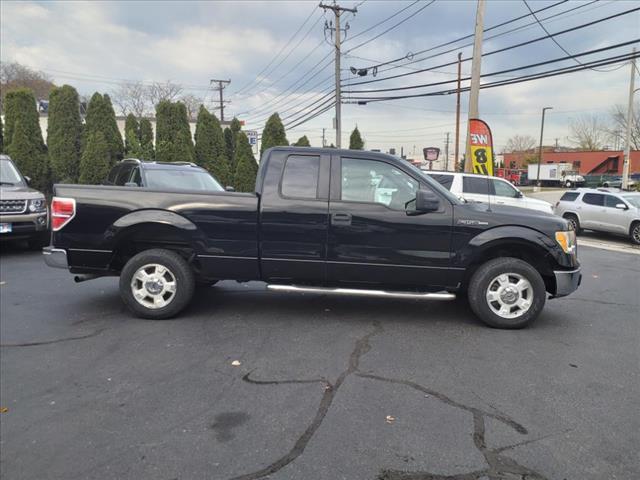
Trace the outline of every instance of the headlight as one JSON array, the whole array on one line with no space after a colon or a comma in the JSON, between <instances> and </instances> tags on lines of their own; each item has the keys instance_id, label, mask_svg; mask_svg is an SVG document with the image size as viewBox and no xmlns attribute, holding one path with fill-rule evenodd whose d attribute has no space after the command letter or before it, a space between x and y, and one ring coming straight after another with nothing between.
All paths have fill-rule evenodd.
<instances>
[{"instance_id":1,"label":"headlight","mask_svg":"<svg viewBox=\"0 0 640 480\"><path fill-rule=\"evenodd\" d=\"M576 235L575 231L572 230L568 231L559 231L555 233L555 238L557 242L561 247L564 252L568 254L575 254L576 250Z\"/></svg>"},{"instance_id":2,"label":"headlight","mask_svg":"<svg viewBox=\"0 0 640 480\"><path fill-rule=\"evenodd\" d=\"M34 199L29 201L29 208L28 206L29 211L34 213L37 212L44 212L47 208L46 201L43 197L42 199Z\"/></svg>"}]
</instances>

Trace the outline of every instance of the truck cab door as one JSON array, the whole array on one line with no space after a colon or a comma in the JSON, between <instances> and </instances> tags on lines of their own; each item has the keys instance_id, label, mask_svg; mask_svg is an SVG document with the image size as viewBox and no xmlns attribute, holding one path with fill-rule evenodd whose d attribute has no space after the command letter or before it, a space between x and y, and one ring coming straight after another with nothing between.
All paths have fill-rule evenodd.
<instances>
[{"instance_id":1,"label":"truck cab door","mask_svg":"<svg viewBox=\"0 0 640 480\"><path fill-rule=\"evenodd\" d=\"M279 283L307 283L320 284L326 280L325 262L328 225L328 203L330 156L317 154L281 151L275 151L269 157L260 204L260 250L262 279L268 282Z\"/></svg>"},{"instance_id":2,"label":"truck cab door","mask_svg":"<svg viewBox=\"0 0 640 480\"><path fill-rule=\"evenodd\" d=\"M455 286L458 281L449 269L453 211L453 207L449 201L442 197L439 211L413 216L407 214L405 205L415 199L418 188L429 189L428 183L424 179L383 160L353 154L349 156L333 155L331 167L331 183L329 208L330 218L327 259L327 280L332 285L372 288L387 288L396 289L433 286Z\"/></svg>"}]
</instances>

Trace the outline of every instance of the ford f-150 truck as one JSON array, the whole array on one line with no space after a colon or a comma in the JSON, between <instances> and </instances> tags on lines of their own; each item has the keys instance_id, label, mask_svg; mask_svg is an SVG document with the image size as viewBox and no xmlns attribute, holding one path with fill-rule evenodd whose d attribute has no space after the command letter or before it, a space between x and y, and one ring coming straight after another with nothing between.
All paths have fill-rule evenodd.
<instances>
[{"instance_id":1,"label":"ford f-150 truck","mask_svg":"<svg viewBox=\"0 0 640 480\"><path fill-rule=\"evenodd\" d=\"M575 234L566 220L550 214L512 207L464 202L408 162L385 154L363 151L312 148L276 147L263 153L253 193L152 190L132 187L56 185L52 206L52 244L44 250L46 264L69 269L79 281L106 275L120 276L119 288L124 303L138 316L160 320L176 315L188 305L197 283L211 284L218 280L265 281L270 289L449 300L466 293L473 312L488 325L503 328L522 328L540 314L548 294L556 298L573 292L581 281Z\"/></svg>"}]
</instances>

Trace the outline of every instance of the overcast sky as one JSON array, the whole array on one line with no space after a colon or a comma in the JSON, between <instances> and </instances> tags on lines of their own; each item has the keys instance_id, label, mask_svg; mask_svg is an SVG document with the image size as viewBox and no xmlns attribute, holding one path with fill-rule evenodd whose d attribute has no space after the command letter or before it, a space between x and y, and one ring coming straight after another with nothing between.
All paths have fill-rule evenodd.
<instances>
[{"instance_id":1,"label":"overcast sky","mask_svg":"<svg viewBox=\"0 0 640 480\"><path fill-rule=\"evenodd\" d=\"M1 1L1 61L16 61L49 74L57 84L69 83L85 94L114 91L121 80L168 81L179 83L211 105L216 96L207 89L211 78L232 79L224 94L232 101L225 114L236 114L247 122L247 128L261 128L266 117L277 109L288 122L300 116L300 109L321 98L333 82L332 46L324 41L324 23L334 15L317 8L317 1L101 2L17 2ZM380 67L376 77L354 78L348 67L360 68L406 56L473 33L476 2L438 0L427 7L428 1L340 1L343 7L359 6L357 14L344 14L341 21L350 25L342 50L343 82L377 79L456 61L458 50L467 58L473 51L466 40L413 57L414 63L384 72L390 65ZM628 66L605 72L592 70L480 91L480 114L492 128L498 151L512 134L539 136L541 107L553 106L545 126L545 144L567 143L569 119L586 113L607 116L615 104L626 105L630 72ZM418 150L428 145L443 147L446 131L453 137L455 124L455 94L358 105L343 104L343 146L348 144L348 135L357 123L368 148ZM633 13L555 37L563 48L574 54L640 38L640 12ZM553 33L639 6L637 1L565 2L538 14L545 27ZM549 39L483 58L482 71L486 74L567 55ZM540 26L529 17L485 33L484 53L545 35ZM342 88L346 90L387 88L453 80L457 68L453 65L393 80ZM313 145L321 145L322 128L326 128L327 143L336 142L332 122L333 109L287 133L290 142L306 133ZM487 1L485 28L528 13L526 5L520 0ZM572 59L559 63L508 74L514 76L577 64ZM630 52L631 46L581 58L582 62ZM454 83L445 85L402 92L420 93L456 87ZM559 2L530 0L529 5L536 10ZM366 45L357 46L405 19L409 19ZM462 93L462 118L466 121L468 94ZM262 77L258 75L284 47L283 51ZM457 50L422 61L415 61L453 48ZM519 27L525 27L492 39L488 37ZM464 62L463 77L470 72L471 62ZM485 78L483 82L509 79L504 76ZM393 18L368 31L364 31L395 14ZM398 92L372 93L389 96ZM568 13L543 20L571 9Z\"/></svg>"}]
</instances>

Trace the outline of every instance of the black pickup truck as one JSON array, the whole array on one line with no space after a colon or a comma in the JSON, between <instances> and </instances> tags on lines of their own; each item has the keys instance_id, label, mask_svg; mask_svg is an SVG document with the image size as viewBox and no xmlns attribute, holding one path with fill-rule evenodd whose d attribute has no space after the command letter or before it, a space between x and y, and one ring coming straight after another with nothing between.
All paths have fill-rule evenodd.
<instances>
[{"instance_id":1,"label":"black pickup truck","mask_svg":"<svg viewBox=\"0 0 640 480\"><path fill-rule=\"evenodd\" d=\"M492 327L521 328L537 317L548 295L558 297L574 292L581 280L575 236L566 220L549 214L512 207L465 203L406 161L382 153L330 149L279 147L266 151L261 160L254 193L216 192L140 189L135 187L56 185L52 206L52 245L43 250L47 265L66 268L80 281L101 276L120 276L121 298L136 315L159 320L176 315L188 305L197 283L211 284L218 280L265 281L269 289L432 299L452 299L466 292L471 308L481 320Z\"/></svg>"}]
</instances>

